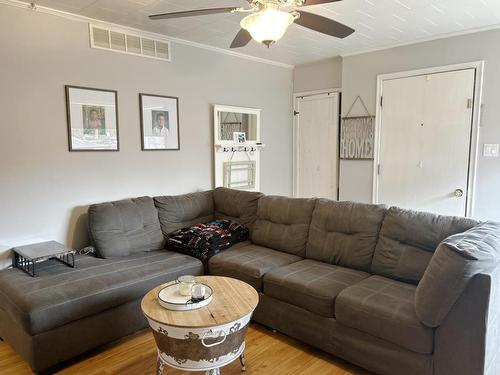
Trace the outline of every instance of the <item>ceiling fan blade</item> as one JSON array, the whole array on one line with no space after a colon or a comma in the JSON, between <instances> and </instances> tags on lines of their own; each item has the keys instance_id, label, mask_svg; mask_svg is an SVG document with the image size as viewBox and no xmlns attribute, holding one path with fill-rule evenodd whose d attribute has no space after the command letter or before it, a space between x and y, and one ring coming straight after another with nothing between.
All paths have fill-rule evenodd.
<instances>
[{"instance_id":1,"label":"ceiling fan blade","mask_svg":"<svg viewBox=\"0 0 500 375\"><path fill-rule=\"evenodd\" d=\"M239 9L240 8L234 7L225 7L223 8L217 8L203 9L184 11L175 12L150 15L149 18L153 20L167 19L187 17L194 16L206 15L224 13L229 13Z\"/></svg>"},{"instance_id":2,"label":"ceiling fan blade","mask_svg":"<svg viewBox=\"0 0 500 375\"><path fill-rule=\"evenodd\" d=\"M344 38L352 34L355 30L345 25L331 19L311 13L299 11L300 17L294 20L295 23L302 26L313 30L319 32L339 38Z\"/></svg>"},{"instance_id":3,"label":"ceiling fan blade","mask_svg":"<svg viewBox=\"0 0 500 375\"><path fill-rule=\"evenodd\" d=\"M230 48L237 48L245 46L252 40L250 33L246 30L242 28L238 33L232 42L230 46Z\"/></svg>"},{"instance_id":4,"label":"ceiling fan blade","mask_svg":"<svg viewBox=\"0 0 500 375\"><path fill-rule=\"evenodd\" d=\"M341 1L343 0L306 0L303 6L307 6L314 5L322 4L336 2Z\"/></svg>"}]
</instances>

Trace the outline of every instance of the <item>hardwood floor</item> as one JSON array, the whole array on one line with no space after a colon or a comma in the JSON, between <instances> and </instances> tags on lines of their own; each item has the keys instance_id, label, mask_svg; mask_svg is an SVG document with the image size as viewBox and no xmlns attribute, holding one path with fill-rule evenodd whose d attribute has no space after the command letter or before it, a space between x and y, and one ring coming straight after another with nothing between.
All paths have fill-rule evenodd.
<instances>
[{"instance_id":1,"label":"hardwood floor","mask_svg":"<svg viewBox=\"0 0 500 375\"><path fill-rule=\"evenodd\" d=\"M257 324L252 324L248 332L246 341L247 347L245 353L247 365L246 375L264 374L283 375L369 375L372 374L355 366L285 336L279 333L273 332ZM155 374L156 364L156 347L152 334L148 329L110 345L104 347L80 358L74 363L57 373L63 375L83 374L88 375L109 375L113 374L128 375L134 375L138 374L151 375ZM5 375L27 375L32 374L28 366L5 342L0 342L0 374ZM236 361L222 369L221 374L226 375L241 375L239 362ZM201 374L178 371L166 367L164 375Z\"/></svg>"}]
</instances>

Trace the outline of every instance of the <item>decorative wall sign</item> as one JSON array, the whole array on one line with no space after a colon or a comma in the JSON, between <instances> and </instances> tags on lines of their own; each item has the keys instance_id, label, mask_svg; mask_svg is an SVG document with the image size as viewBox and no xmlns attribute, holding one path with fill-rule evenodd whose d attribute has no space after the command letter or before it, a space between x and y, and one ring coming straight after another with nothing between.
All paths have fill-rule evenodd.
<instances>
[{"instance_id":1,"label":"decorative wall sign","mask_svg":"<svg viewBox=\"0 0 500 375\"><path fill-rule=\"evenodd\" d=\"M139 94L140 99L141 117L141 136L142 150L180 150L179 131L178 97L174 97L155 95Z\"/></svg>"},{"instance_id":2,"label":"decorative wall sign","mask_svg":"<svg viewBox=\"0 0 500 375\"><path fill-rule=\"evenodd\" d=\"M113 90L106 90L72 86L65 86L66 98L69 151L119 151L118 128L117 92Z\"/></svg>"},{"instance_id":3,"label":"decorative wall sign","mask_svg":"<svg viewBox=\"0 0 500 375\"><path fill-rule=\"evenodd\" d=\"M346 116L342 118L341 127L340 154L340 158L346 160L373 160L374 156L374 130L375 116L370 115L369 111L360 96L358 96L349 109ZM360 101L367 115L363 116L349 117L351 111L358 100Z\"/></svg>"}]
</instances>

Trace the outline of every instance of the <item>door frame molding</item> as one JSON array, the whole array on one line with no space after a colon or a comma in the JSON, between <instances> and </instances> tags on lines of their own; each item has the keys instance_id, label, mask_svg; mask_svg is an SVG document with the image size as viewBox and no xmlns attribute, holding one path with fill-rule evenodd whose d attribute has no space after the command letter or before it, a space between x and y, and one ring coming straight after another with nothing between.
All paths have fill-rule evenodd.
<instances>
[{"instance_id":1,"label":"door frame molding","mask_svg":"<svg viewBox=\"0 0 500 375\"><path fill-rule=\"evenodd\" d=\"M473 102L472 129L471 134L470 145L468 182L466 198L466 216L471 217L474 213L474 204L477 169L477 165L479 153L479 134L481 117L482 95L485 62L483 60L465 63L434 67L387 74L377 75L376 118L375 122L374 147L373 178L372 203L378 203L378 193L379 177L378 170L380 162L381 129L382 125L382 106L381 99L383 96L383 85L384 81L402 78L439 73L470 69L475 69L474 97Z\"/></svg>"},{"instance_id":2,"label":"door frame molding","mask_svg":"<svg viewBox=\"0 0 500 375\"><path fill-rule=\"evenodd\" d=\"M293 160L292 175L293 181L292 185L293 191L292 190L293 197L297 197L298 193L298 182L299 178L298 165L299 156L298 151L298 135L299 121L299 117L292 113L293 119L293 137L292 154ZM325 89L308 91L293 93L293 112L298 111L298 99L305 97L323 95L327 94L336 93L341 94L343 88L331 88L329 89ZM339 96L339 116L340 114L341 96ZM339 185L339 174L338 172L337 181L337 185Z\"/></svg>"}]
</instances>

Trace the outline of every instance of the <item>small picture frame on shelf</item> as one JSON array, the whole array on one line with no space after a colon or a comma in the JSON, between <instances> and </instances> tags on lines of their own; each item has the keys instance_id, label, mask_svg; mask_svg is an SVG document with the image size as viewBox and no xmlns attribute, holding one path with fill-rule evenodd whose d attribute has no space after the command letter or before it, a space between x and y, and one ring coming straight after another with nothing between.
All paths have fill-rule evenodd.
<instances>
[{"instance_id":1,"label":"small picture frame on shelf","mask_svg":"<svg viewBox=\"0 0 500 375\"><path fill-rule=\"evenodd\" d=\"M241 144L247 143L246 142L246 133L244 132L233 132L233 139L234 143Z\"/></svg>"},{"instance_id":2,"label":"small picture frame on shelf","mask_svg":"<svg viewBox=\"0 0 500 375\"><path fill-rule=\"evenodd\" d=\"M117 91L65 85L69 151L119 151L118 121L117 100Z\"/></svg>"},{"instance_id":3,"label":"small picture frame on shelf","mask_svg":"<svg viewBox=\"0 0 500 375\"><path fill-rule=\"evenodd\" d=\"M179 101L177 97L154 95L139 93L140 108L141 130L141 143L143 151L172 150L180 150L179 123Z\"/></svg>"}]
</instances>

